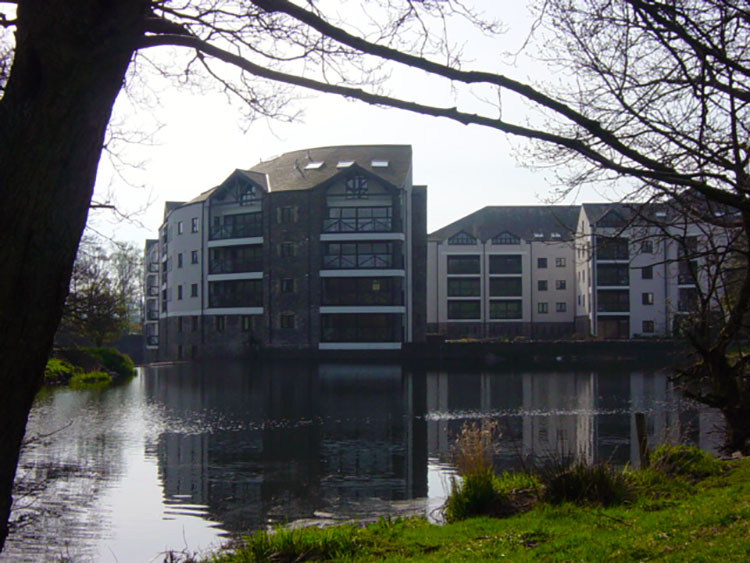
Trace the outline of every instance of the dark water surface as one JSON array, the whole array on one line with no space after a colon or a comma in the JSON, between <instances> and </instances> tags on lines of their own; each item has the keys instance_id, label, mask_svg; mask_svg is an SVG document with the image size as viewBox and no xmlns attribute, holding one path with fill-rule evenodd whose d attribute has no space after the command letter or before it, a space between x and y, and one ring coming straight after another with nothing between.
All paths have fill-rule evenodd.
<instances>
[{"instance_id":1,"label":"dark water surface","mask_svg":"<svg viewBox=\"0 0 750 563\"><path fill-rule=\"evenodd\" d=\"M496 463L500 469L518 467L536 457L575 455L592 462L608 460L618 464L639 462L632 412L645 412L651 441L684 439L712 450L718 441L718 417L681 400L662 371L634 371L606 365L595 371L552 371L420 372L393 365L271 363L265 364L215 363L145 367L131 383L105 390L55 390L39 395L29 422L28 439L19 468L11 535L0 561L152 561L164 550L199 551L219 546L231 534L321 513L362 515L387 510L387 501L427 498L422 504L425 515L441 504L452 469L449 462L450 442L465 421L497 419L504 435Z\"/></svg>"}]
</instances>

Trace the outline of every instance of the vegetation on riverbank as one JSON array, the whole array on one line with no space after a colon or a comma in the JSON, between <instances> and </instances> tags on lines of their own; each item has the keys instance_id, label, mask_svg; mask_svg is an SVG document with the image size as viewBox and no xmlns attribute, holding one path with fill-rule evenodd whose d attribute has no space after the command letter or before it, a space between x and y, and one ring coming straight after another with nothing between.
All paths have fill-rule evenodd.
<instances>
[{"instance_id":1,"label":"vegetation on riverbank","mask_svg":"<svg viewBox=\"0 0 750 563\"><path fill-rule=\"evenodd\" d=\"M114 380L133 377L136 372L132 360L126 355L112 348L81 348L75 347L56 349L52 357L47 362L44 381L46 385L68 385L72 387L106 386Z\"/></svg>"},{"instance_id":2,"label":"vegetation on riverbank","mask_svg":"<svg viewBox=\"0 0 750 563\"><path fill-rule=\"evenodd\" d=\"M347 525L324 529L278 530L273 533L259 532L245 539L240 547L214 555L205 561L216 563L241 563L255 561L343 560L350 561L464 561L505 559L515 561L542 560L643 560L658 559L699 561L710 560L750 560L750 459L727 461L714 460L698 450L681 447L661 447L652 453L650 467L639 471L627 470L618 473L626 481L631 493L628 498L608 506L592 501L554 503L544 500L542 484L536 503L528 511L505 518L474 517L442 526L430 524L422 519L383 519L365 528Z\"/></svg>"}]
</instances>

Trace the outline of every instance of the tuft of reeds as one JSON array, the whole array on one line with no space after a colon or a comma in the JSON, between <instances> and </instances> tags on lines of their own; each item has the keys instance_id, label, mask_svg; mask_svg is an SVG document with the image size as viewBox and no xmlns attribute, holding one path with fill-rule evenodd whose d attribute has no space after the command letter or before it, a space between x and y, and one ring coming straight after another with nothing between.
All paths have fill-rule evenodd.
<instances>
[{"instance_id":1,"label":"tuft of reeds","mask_svg":"<svg viewBox=\"0 0 750 563\"><path fill-rule=\"evenodd\" d=\"M452 455L458 474L462 476L481 473L488 469L492 471L493 463L493 456L496 450L501 435L497 421L483 419L480 425L475 422L463 424L452 448Z\"/></svg>"},{"instance_id":2,"label":"tuft of reeds","mask_svg":"<svg viewBox=\"0 0 750 563\"><path fill-rule=\"evenodd\" d=\"M543 484L542 500L550 504L561 504L565 502L570 502L581 505L592 505L611 506L621 504L630 500L633 496L631 486L626 475L622 472L605 464L589 464L582 462L576 462L540 471L540 478Z\"/></svg>"}]
</instances>

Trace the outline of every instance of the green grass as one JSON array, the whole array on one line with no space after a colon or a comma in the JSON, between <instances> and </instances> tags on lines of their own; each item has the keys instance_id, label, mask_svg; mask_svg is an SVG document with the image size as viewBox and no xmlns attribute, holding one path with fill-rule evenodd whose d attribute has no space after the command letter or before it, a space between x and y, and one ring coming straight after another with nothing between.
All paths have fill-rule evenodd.
<instances>
[{"instance_id":1,"label":"green grass","mask_svg":"<svg viewBox=\"0 0 750 563\"><path fill-rule=\"evenodd\" d=\"M527 512L503 519L477 517L442 526L432 525L421 519L384 520L363 529L347 526L318 530L283 531L252 536L243 550L217 554L209 561L222 562L330 560L339 561L616 561L666 560L671 561L750 561L750 459L728 462L704 459L693 451L673 447L656 454L649 469L625 472L625 477L632 485L632 496L626 503L613 506L539 503ZM676 455L682 459L666 473L654 460L660 456L672 458ZM706 464L713 469L706 473Z\"/></svg>"},{"instance_id":2,"label":"green grass","mask_svg":"<svg viewBox=\"0 0 750 563\"><path fill-rule=\"evenodd\" d=\"M82 350L95 358L108 370L114 372L123 377L133 377L136 373L134 363L130 357L113 348L83 348Z\"/></svg>"},{"instance_id":3,"label":"green grass","mask_svg":"<svg viewBox=\"0 0 750 563\"><path fill-rule=\"evenodd\" d=\"M93 372L77 373L72 376L69 382L70 388L79 388L107 387L112 381L112 377L109 373L98 371Z\"/></svg>"}]
</instances>

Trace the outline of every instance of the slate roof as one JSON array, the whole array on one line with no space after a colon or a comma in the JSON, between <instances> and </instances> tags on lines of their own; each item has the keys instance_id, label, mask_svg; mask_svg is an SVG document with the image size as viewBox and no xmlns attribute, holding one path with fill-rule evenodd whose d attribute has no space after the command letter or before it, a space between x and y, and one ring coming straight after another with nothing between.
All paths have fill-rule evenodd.
<instances>
[{"instance_id":1,"label":"slate roof","mask_svg":"<svg viewBox=\"0 0 750 563\"><path fill-rule=\"evenodd\" d=\"M572 240L574 235L580 208L579 206L488 206L464 217L430 234L427 240L434 241L446 240L463 231L484 242L506 231L523 239L530 240ZM542 232L545 237L538 239L534 234ZM560 233L560 238L552 238L552 233Z\"/></svg>"},{"instance_id":2,"label":"slate roof","mask_svg":"<svg viewBox=\"0 0 750 563\"><path fill-rule=\"evenodd\" d=\"M406 185L411 173L412 150L410 145L353 145L312 148L290 152L260 163L247 170L236 169L229 177L238 174L243 175L268 191L287 191L311 189L345 170L337 166L339 162L350 162L398 187ZM206 200L225 182L202 193L187 203L191 204ZM387 167L372 167L372 161L388 161ZM319 168L306 169L306 165L312 162L323 162Z\"/></svg>"},{"instance_id":3,"label":"slate roof","mask_svg":"<svg viewBox=\"0 0 750 563\"><path fill-rule=\"evenodd\" d=\"M248 172L267 175L269 191L305 190L312 188L342 172L343 168L336 168L339 162L352 161L362 168L382 178L395 186L401 187L406 184L411 172L412 150L410 145L354 145L313 148L290 152L253 166ZM388 161L388 167L371 167L374 160ZM305 169L310 162L323 162L319 168Z\"/></svg>"}]
</instances>

